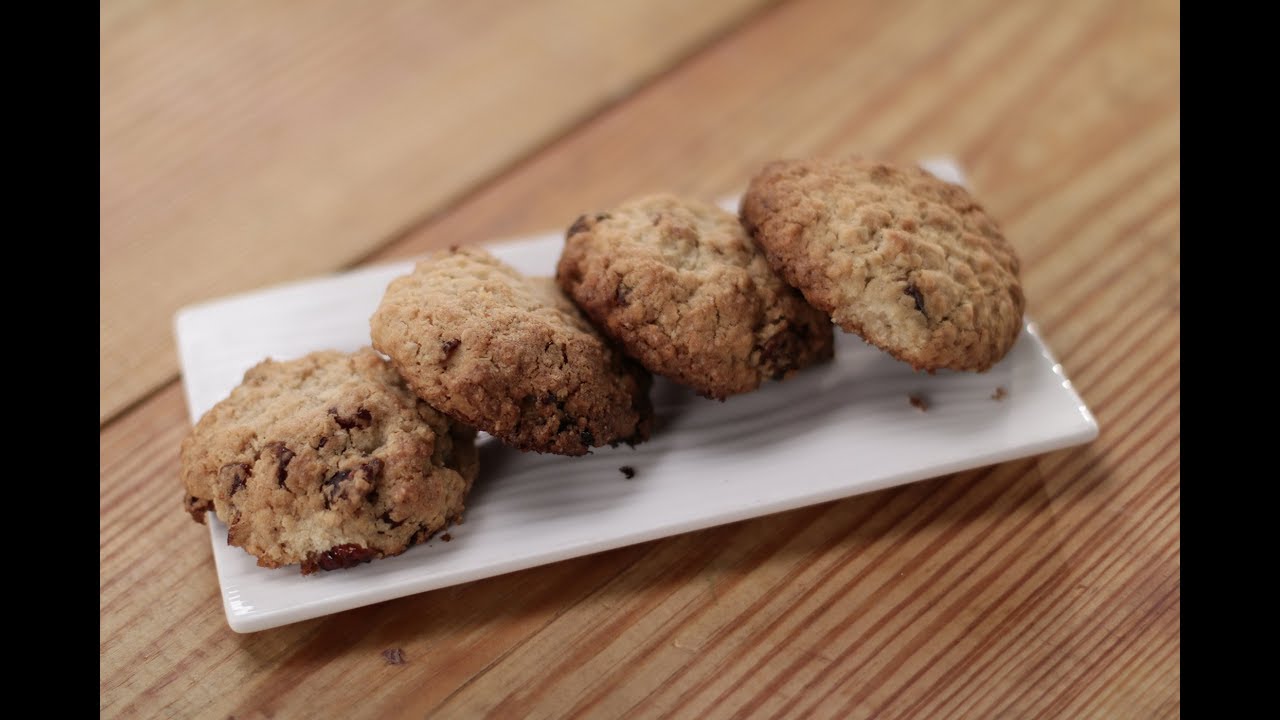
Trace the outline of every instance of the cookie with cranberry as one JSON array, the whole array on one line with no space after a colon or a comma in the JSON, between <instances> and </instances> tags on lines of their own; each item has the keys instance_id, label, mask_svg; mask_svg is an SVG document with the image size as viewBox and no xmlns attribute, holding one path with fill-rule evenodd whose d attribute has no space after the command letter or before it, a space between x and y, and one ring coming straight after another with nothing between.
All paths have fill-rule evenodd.
<instances>
[{"instance_id":1,"label":"cookie with cranberry","mask_svg":"<svg viewBox=\"0 0 1280 720\"><path fill-rule=\"evenodd\" d=\"M778 273L841 326L919 370L987 370L1006 355L1020 335L1024 305L1017 255L997 224L963 187L941 180L922 169L857 158L780 161L769 164L752 179L739 207L742 223Z\"/></svg>"},{"instance_id":2,"label":"cookie with cranberry","mask_svg":"<svg viewBox=\"0 0 1280 720\"><path fill-rule=\"evenodd\" d=\"M661 194L632 200L608 211L581 216L568 230L557 273L558 284L595 323L647 369L690 387L704 396L719 399L757 389L766 379L782 379L802 368L833 357L832 322L777 275L741 227L737 217L707 202Z\"/></svg>"},{"instance_id":3,"label":"cookie with cranberry","mask_svg":"<svg viewBox=\"0 0 1280 720\"><path fill-rule=\"evenodd\" d=\"M528 278L481 249L460 249L445 252L418 263L412 273L391 282L370 322L373 346L387 356L417 395L450 416L521 450L579 456L598 446L640 442L648 438L652 419L649 374L595 330L550 278Z\"/></svg>"},{"instance_id":4,"label":"cookie with cranberry","mask_svg":"<svg viewBox=\"0 0 1280 720\"><path fill-rule=\"evenodd\" d=\"M267 360L250 369L230 396L205 413L181 445L181 477L186 490L186 509L200 523L210 509L228 526L228 542L257 557L259 566L275 568L299 563L303 574L346 567L403 552L461 518L466 496L479 470L474 429L450 420L414 395L385 360L368 347L351 354L327 351L284 362Z\"/></svg>"}]
</instances>

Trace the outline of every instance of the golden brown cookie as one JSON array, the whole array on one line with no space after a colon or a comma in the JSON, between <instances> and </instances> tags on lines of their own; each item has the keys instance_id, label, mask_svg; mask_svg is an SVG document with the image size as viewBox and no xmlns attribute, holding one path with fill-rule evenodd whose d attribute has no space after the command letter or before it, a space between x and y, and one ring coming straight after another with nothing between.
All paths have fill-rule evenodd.
<instances>
[{"instance_id":1,"label":"golden brown cookie","mask_svg":"<svg viewBox=\"0 0 1280 720\"><path fill-rule=\"evenodd\" d=\"M634 199L610 211L581 216L569 229L557 273L558 284L597 325L649 370L691 387L706 397L719 398L756 389L767 378L781 379L801 368L833 357L833 334L830 319L779 278L742 229L736 216L708 203L663 194Z\"/></svg>"},{"instance_id":2,"label":"golden brown cookie","mask_svg":"<svg viewBox=\"0 0 1280 720\"><path fill-rule=\"evenodd\" d=\"M425 540L461 516L465 497L479 470L473 429L454 423L413 395L390 366L369 347L355 353L319 352L288 362L264 361L247 372L241 385L203 416L181 446L181 477L186 489L186 508L198 522L212 509L228 526L228 542L256 556L260 566L273 568L301 562L302 573L348 567L380 557L396 555Z\"/></svg>"},{"instance_id":3,"label":"golden brown cookie","mask_svg":"<svg viewBox=\"0 0 1280 720\"><path fill-rule=\"evenodd\" d=\"M1019 260L996 224L962 187L942 181L922 169L854 158L842 160L779 161L769 164L753 178L741 202L741 218L745 228L787 282L800 289L811 304L830 314L836 323L919 370L949 369L979 371L987 370L1007 354L1021 332L1024 299L1018 276Z\"/></svg>"},{"instance_id":4,"label":"golden brown cookie","mask_svg":"<svg viewBox=\"0 0 1280 720\"><path fill-rule=\"evenodd\" d=\"M481 249L463 249L443 253L419 263L411 274L392 281L370 323L374 347L386 354L416 393L446 414L480 429L519 449L568 455L584 455L590 447L647 440L653 415L649 397L650 375L600 335L549 278L527 278Z\"/></svg>"}]
</instances>

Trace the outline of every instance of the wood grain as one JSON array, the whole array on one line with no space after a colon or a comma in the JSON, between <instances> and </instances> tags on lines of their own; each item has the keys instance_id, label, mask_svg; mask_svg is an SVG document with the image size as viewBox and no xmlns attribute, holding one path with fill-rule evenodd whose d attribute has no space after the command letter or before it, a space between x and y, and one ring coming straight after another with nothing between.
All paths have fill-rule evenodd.
<instances>
[{"instance_id":1,"label":"wood grain","mask_svg":"<svg viewBox=\"0 0 1280 720\"><path fill-rule=\"evenodd\" d=\"M576 215L637 192L665 188L713 197L738 190L758 163L775 156L859 151L905 159L949 151L960 158L986 206L1001 220L1023 259L1029 309L1102 426L1101 438L1087 446L623 549L403 599L249 636L231 634L223 621L206 531L179 513L176 454L187 425L180 389L174 382L104 427L101 437L101 704L103 716L588 717L1177 717L1180 713L1180 215L1178 8L1174 2L857 2L794 0L758 15L611 107L406 232L371 256L380 259L567 225ZM378 653L402 647L408 663L389 667Z\"/></svg>"},{"instance_id":2,"label":"wood grain","mask_svg":"<svg viewBox=\"0 0 1280 720\"><path fill-rule=\"evenodd\" d=\"M402 228L421 220L653 76L751 13L764 0L716 0L712 2L552 0L537 3L365 2L271 0L216 3L143 2L103 4L101 26L101 162L100 419L105 420L177 374L169 318L183 304L261 285L326 272L364 256Z\"/></svg>"}]
</instances>

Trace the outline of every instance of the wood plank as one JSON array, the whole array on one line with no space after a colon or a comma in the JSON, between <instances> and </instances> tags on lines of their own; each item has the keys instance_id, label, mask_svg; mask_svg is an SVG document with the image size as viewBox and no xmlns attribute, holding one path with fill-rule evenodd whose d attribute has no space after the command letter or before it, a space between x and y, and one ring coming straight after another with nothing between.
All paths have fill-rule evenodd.
<instances>
[{"instance_id":1,"label":"wood plank","mask_svg":"<svg viewBox=\"0 0 1280 720\"><path fill-rule=\"evenodd\" d=\"M344 267L520 159L742 21L767 0L718 0L689 4L678 0L443 2L240 1L219 3L137 2L103 4L101 21L100 200L100 420L106 419L177 374L169 320L177 307L194 301Z\"/></svg>"},{"instance_id":2,"label":"wood plank","mask_svg":"<svg viewBox=\"0 0 1280 720\"><path fill-rule=\"evenodd\" d=\"M382 259L566 225L578 214L645 190L670 189L713 197L738 190L759 163L778 155L867 151L903 159L955 151L1020 252L1031 311L1102 426L1100 439L1083 447L472 583L249 636L236 636L222 622L207 537L178 511L177 444L188 423L176 383L106 427L102 434L102 707L104 716L476 716L759 716L876 717L1177 716L1180 706L1180 331L1178 9L1173 2L1008 3L1004 1L871 3L797 0L763 15L375 255ZM410 662L390 668L377 653L401 646Z\"/></svg>"},{"instance_id":3,"label":"wood plank","mask_svg":"<svg viewBox=\"0 0 1280 720\"><path fill-rule=\"evenodd\" d=\"M1045 202L1076 203L1110 195L1111 173L1133 171L1132 161L1155 148L1177 159L1177 37L1160 29L1176 26L1176 7L1165 1L1126 5L1118 11L1096 3L1053 7L1045 3L976 2L964 3L840 4L824 22L813 22L809 2L783 7L682 68L678 76L643 90L634 100L593 120L579 132L427 224L374 255L371 260L402 258L460 242L483 242L528 232L533 228L566 227L582 212L603 208L632 195L663 189L713 198L740 192L753 172L770 159L819 153L864 153L905 160L943 153L957 155L986 205L1003 221L1023 255L1037 252L1040 245L1078 247L1063 236L1046 243L1041 227L1068 209ZM664 119L696 98L706 115L673 124ZM769 59L744 78L742 62L757 56ZM824 67L797 82L796 68ZM1038 314L1034 285L1028 285L1032 314ZM1165 121L1154 136L1147 134L1154 119ZM987 81L956 82L967 73Z\"/></svg>"}]
</instances>

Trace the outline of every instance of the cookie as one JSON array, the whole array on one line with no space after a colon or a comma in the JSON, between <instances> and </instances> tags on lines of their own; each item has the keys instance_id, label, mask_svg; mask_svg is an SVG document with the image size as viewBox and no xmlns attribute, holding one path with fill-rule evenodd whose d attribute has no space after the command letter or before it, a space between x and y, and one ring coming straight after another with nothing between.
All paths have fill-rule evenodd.
<instances>
[{"instance_id":1,"label":"cookie","mask_svg":"<svg viewBox=\"0 0 1280 720\"><path fill-rule=\"evenodd\" d=\"M692 388L704 396L721 399L758 388L764 379L781 379L799 369L833 357L833 331L828 315L810 306L798 292L781 280L744 232L736 216L708 203L661 194L633 200L607 212L581 216L569 229L556 274L560 286L597 325L646 368Z\"/></svg>"},{"instance_id":2,"label":"cookie","mask_svg":"<svg viewBox=\"0 0 1280 720\"><path fill-rule=\"evenodd\" d=\"M266 360L246 372L242 384L201 418L181 446L181 477L186 489L186 508L199 523L211 509L228 525L228 543L257 556L259 566L274 568L299 563L303 574L346 567L399 553L425 540L462 516L465 497L479 471L474 430L451 421L413 395L389 364L368 347L351 354L328 351L285 362Z\"/></svg>"},{"instance_id":3,"label":"cookie","mask_svg":"<svg viewBox=\"0 0 1280 720\"><path fill-rule=\"evenodd\" d=\"M1024 303L1016 254L994 221L964 188L943 181L921 169L855 158L842 160L782 161L771 163L752 179L741 201L741 218L745 228L786 281L800 290L811 304L830 314L836 323L919 370L948 369L978 371L989 369L1009 351L1021 331Z\"/></svg>"},{"instance_id":4,"label":"cookie","mask_svg":"<svg viewBox=\"0 0 1280 720\"><path fill-rule=\"evenodd\" d=\"M419 262L411 274L392 281L370 322L374 346L388 357L418 396L454 418L482 430L521 450L582 456L592 447L625 442L635 444L648 438L652 419L649 374L600 335L549 278L527 278L481 249L459 249Z\"/></svg>"}]
</instances>

